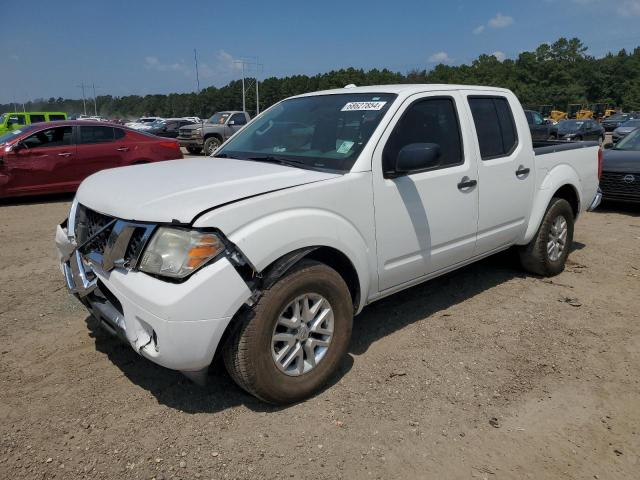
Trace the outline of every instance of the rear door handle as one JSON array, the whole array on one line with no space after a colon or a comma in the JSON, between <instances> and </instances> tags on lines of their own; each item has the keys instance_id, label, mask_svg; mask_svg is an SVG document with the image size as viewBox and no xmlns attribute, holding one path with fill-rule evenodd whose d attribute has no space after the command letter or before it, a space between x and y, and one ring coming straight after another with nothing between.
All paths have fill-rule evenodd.
<instances>
[{"instance_id":1,"label":"rear door handle","mask_svg":"<svg viewBox=\"0 0 640 480\"><path fill-rule=\"evenodd\" d=\"M69 152L61 152L63 153L58 153L58 156L65 157L67 157L73 154Z\"/></svg>"},{"instance_id":2,"label":"rear door handle","mask_svg":"<svg viewBox=\"0 0 640 480\"><path fill-rule=\"evenodd\" d=\"M461 182L457 184L458 189L461 190L471 188L477 185L477 181L476 180L472 180L465 176L461 180Z\"/></svg>"},{"instance_id":3,"label":"rear door handle","mask_svg":"<svg viewBox=\"0 0 640 480\"><path fill-rule=\"evenodd\" d=\"M515 173L517 177L523 177L529 174L530 172L530 168L525 168L524 166L520 165Z\"/></svg>"},{"instance_id":4,"label":"rear door handle","mask_svg":"<svg viewBox=\"0 0 640 480\"><path fill-rule=\"evenodd\" d=\"M129 150L129 148L127 147L120 147L116 149L118 151L125 152Z\"/></svg>"}]
</instances>

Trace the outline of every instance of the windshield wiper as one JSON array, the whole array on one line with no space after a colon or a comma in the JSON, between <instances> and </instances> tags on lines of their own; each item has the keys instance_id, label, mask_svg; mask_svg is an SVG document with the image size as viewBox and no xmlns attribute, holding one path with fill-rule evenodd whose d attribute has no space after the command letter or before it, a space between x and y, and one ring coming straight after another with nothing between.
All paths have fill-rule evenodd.
<instances>
[{"instance_id":1,"label":"windshield wiper","mask_svg":"<svg viewBox=\"0 0 640 480\"><path fill-rule=\"evenodd\" d=\"M264 156L249 157L245 159L247 160L260 161L258 162L273 163L288 166L300 168L306 168L304 162L298 160L288 159L281 157L268 155Z\"/></svg>"}]
</instances>

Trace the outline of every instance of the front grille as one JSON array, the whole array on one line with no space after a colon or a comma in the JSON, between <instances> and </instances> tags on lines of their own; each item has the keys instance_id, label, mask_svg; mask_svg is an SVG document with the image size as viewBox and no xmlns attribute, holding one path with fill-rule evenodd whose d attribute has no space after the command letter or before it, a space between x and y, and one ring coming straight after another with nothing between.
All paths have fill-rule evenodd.
<instances>
[{"instance_id":1,"label":"front grille","mask_svg":"<svg viewBox=\"0 0 640 480\"><path fill-rule=\"evenodd\" d=\"M82 205L78 205L75 224L76 226L75 236L78 245L83 245L88 240L102 230L102 232L85 245L83 249L94 251L98 253L103 254L109 236L113 225L105 229L105 227L114 221L114 218L94 211L85 207Z\"/></svg>"},{"instance_id":2,"label":"front grille","mask_svg":"<svg viewBox=\"0 0 640 480\"><path fill-rule=\"evenodd\" d=\"M636 201L640 201L640 174L607 172L603 172L600 181L600 187L605 198L618 199L624 199Z\"/></svg>"},{"instance_id":3,"label":"front grille","mask_svg":"<svg viewBox=\"0 0 640 480\"><path fill-rule=\"evenodd\" d=\"M182 138L191 138L194 131L190 129L180 129L179 132L179 137Z\"/></svg>"},{"instance_id":4,"label":"front grille","mask_svg":"<svg viewBox=\"0 0 640 480\"><path fill-rule=\"evenodd\" d=\"M120 220L110 216L99 213L79 204L76 211L75 234L79 251L82 255L100 263L107 271L116 266L122 266L126 268L135 268L141 254L154 229L154 225ZM126 238L125 243L116 240Z\"/></svg>"}]
</instances>

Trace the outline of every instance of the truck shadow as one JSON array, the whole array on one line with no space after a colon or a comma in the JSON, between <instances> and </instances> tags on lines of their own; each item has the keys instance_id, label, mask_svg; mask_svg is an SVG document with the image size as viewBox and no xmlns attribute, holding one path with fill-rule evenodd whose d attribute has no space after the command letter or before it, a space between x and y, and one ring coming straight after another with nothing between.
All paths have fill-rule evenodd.
<instances>
[{"instance_id":1,"label":"truck shadow","mask_svg":"<svg viewBox=\"0 0 640 480\"><path fill-rule=\"evenodd\" d=\"M323 390L329 389L343 378L352 368L355 356L364 354L376 341L417 321L432 322L435 315L488 289L524 274L516 268L513 252L504 252L429 282L417 286L375 303L363 311L354 321L353 335L349 352L338 371ZM202 387L195 385L179 373L156 365L135 353L131 348L102 330L94 317L88 316L85 321L98 351L104 353L123 373L133 383L147 390L163 405L187 413L215 413L241 404L256 412L272 412L288 408L268 405L241 390L228 376L220 359L216 359L210 370L208 386Z\"/></svg>"}]
</instances>

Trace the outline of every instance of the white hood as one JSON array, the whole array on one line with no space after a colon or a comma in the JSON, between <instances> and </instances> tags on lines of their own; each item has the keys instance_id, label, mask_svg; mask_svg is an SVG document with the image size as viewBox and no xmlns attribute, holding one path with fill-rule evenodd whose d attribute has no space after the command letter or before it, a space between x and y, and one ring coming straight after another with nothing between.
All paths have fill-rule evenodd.
<instances>
[{"instance_id":1,"label":"white hood","mask_svg":"<svg viewBox=\"0 0 640 480\"><path fill-rule=\"evenodd\" d=\"M176 220L182 223L190 223L200 212L245 198L273 191L337 177L341 175L252 161L204 157L195 159L178 160L104 170L89 177L81 183L77 193L79 203L104 214L127 220L157 222L171 222Z\"/></svg>"}]
</instances>

